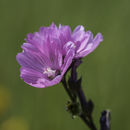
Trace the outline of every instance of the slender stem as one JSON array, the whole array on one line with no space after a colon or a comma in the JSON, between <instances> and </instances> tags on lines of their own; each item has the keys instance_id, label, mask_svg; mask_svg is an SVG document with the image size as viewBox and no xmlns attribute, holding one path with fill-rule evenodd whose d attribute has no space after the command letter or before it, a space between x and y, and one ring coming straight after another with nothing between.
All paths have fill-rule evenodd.
<instances>
[{"instance_id":1,"label":"slender stem","mask_svg":"<svg viewBox=\"0 0 130 130\"><path fill-rule=\"evenodd\" d=\"M71 84L69 84L69 88L67 85L65 75L66 77L66 73L63 78L62 83L66 91L70 98L73 103L76 102L76 97L78 97L81 105L82 111L80 115L79 116L90 129L91 130L97 130L93 122L92 116L91 115L91 111L89 111L89 107L90 108L88 105L90 104L88 103L85 96L82 90L81 85L81 81L79 80L77 80L77 72L76 70L80 63L81 63L81 59L78 60L74 62L73 62L71 70L71 75L70 80ZM75 94L76 92L76 96Z\"/></svg>"},{"instance_id":2,"label":"slender stem","mask_svg":"<svg viewBox=\"0 0 130 130\"><path fill-rule=\"evenodd\" d=\"M88 105L86 99L86 98L81 88L81 86L79 86L77 90L77 94L80 102L81 104L82 110L85 111Z\"/></svg>"},{"instance_id":3,"label":"slender stem","mask_svg":"<svg viewBox=\"0 0 130 130\"><path fill-rule=\"evenodd\" d=\"M80 117L82 119L86 125L90 127L90 123L89 122L83 114L81 114Z\"/></svg>"},{"instance_id":4,"label":"slender stem","mask_svg":"<svg viewBox=\"0 0 130 130\"><path fill-rule=\"evenodd\" d=\"M86 98L81 88L81 85L77 91L79 100L80 101L83 112L87 112L86 111L88 107L88 104L86 100ZM93 121L92 117L90 113L86 113L89 115L87 115L88 119L88 122L85 116L83 115L79 117L88 125L88 127L92 130L96 130L96 128Z\"/></svg>"},{"instance_id":5,"label":"slender stem","mask_svg":"<svg viewBox=\"0 0 130 130\"><path fill-rule=\"evenodd\" d=\"M65 75L62 80L62 85L63 83L64 88L69 96L72 102L76 101L75 100L75 99L67 86L66 79Z\"/></svg>"},{"instance_id":6,"label":"slender stem","mask_svg":"<svg viewBox=\"0 0 130 130\"><path fill-rule=\"evenodd\" d=\"M66 79L66 75L67 71L65 74L62 80L62 83L64 87L72 102L73 103L78 103L76 99L78 97L82 110L80 112L76 113L86 125L87 126L91 129L89 130L97 130L97 129L93 121L92 115L93 105L92 101L91 100L87 101L81 86L81 79L78 80L77 77L77 72L76 70L80 63L81 63L81 59L78 60L73 62L72 66L68 69L71 69L71 76L68 82L68 83L67 85ZM110 112L108 111L103 111L100 119L100 123L101 129L99 130L110 130ZM71 114L75 115L75 113L72 112ZM76 107L77 109L77 106Z\"/></svg>"},{"instance_id":7,"label":"slender stem","mask_svg":"<svg viewBox=\"0 0 130 130\"><path fill-rule=\"evenodd\" d=\"M91 130L97 130L97 128L96 128L91 115L90 115L89 119L90 123L91 128L90 126Z\"/></svg>"}]
</instances>

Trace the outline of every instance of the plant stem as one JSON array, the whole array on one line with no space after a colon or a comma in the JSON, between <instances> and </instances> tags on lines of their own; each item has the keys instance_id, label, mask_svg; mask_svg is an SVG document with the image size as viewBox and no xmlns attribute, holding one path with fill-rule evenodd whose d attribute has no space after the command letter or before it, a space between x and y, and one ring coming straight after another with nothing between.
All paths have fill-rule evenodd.
<instances>
[{"instance_id":1,"label":"plant stem","mask_svg":"<svg viewBox=\"0 0 130 130\"><path fill-rule=\"evenodd\" d=\"M62 85L63 83L64 88L69 96L72 102L76 101L75 100L75 99L69 89L66 82L66 77L64 76L62 80Z\"/></svg>"},{"instance_id":2,"label":"plant stem","mask_svg":"<svg viewBox=\"0 0 130 130\"><path fill-rule=\"evenodd\" d=\"M91 130L96 130L96 128L93 121L91 114L90 112L89 114L89 110L87 110L89 106L88 105L86 98L81 88L81 87L80 85L78 90L77 88L78 97L82 108L82 111L86 113L87 111L87 120L86 117L83 115L80 116L80 117L87 125Z\"/></svg>"},{"instance_id":3,"label":"plant stem","mask_svg":"<svg viewBox=\"0 0 130 130\"><path fill-rule=\"evenodd\" d=\"M73 116L76 115L78 115L81 119L86 125L87 126L91 129L89 130L97 130L97 129L93 121L92 115L93 107L93 102L91 100L87 101L81 86L81 77L78 81L77 76L77 68L81 63L82 62L81 59L76 59L78 60L73 61L72 66L68 69L70 70L71 68L71 75L67 83L66 80L66 75L67 71L65 74L62 80L62 85L63 83L64 88L69 96L71 100L71 104L72 102L73 106L72 105L70 111ZM101 116L100 121L101 130L110 130L110 112L108 111L103 111ZM81 109L79 112L79 107L78 105L74 105L75 104L79 104L81 105ZM79 100L77 102L77 96ZM74 110L78 110L78 113L77 111L75 112Z\"/></svg>"}]
</instances>

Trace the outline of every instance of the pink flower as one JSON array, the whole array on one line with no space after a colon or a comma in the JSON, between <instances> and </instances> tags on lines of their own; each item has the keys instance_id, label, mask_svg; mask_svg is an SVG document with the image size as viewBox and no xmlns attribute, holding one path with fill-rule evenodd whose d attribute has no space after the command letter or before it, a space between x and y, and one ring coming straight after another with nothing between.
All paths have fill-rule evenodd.
<instances>
[{"instance_id":1,"label":"pink flower","mask_svg":"<svg viewBox=\"0 0 130 130\"><path fill-rule=\"evenodd\" d=\"M99 44L103 39L101 33L97 34L95 38L93 38L93 34L89 31L85 32L83 26L77 26L73 33L71 30L69 26L61 26L60 24L58 28L53 22L52 25L48 27L41 27L39 31L32 34L31 33L27 35L26 41L22 46L23 51L22 52L17 54L16 58L18 62L21 66L20 72L20 77L28 84L34 87L42 88L54 85L59 83L67 70L70 66L72 62L72 60L77 58L81 58L87 55L93 51Z\"/></svg>"}]
</instances>

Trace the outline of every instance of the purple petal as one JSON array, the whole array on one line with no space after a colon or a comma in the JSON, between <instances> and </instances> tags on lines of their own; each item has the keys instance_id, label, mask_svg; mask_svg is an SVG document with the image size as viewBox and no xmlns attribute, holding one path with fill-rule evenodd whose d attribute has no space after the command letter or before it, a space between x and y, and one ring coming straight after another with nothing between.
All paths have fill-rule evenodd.
<instances>
[{"instance_id":1,"label":"purple petal","mask_svg":"<svg viewBox=\"0 0 130 130\"><path fill-rule=\"evenodd\" d=\"M68 42L63 46L64 54L66 54L71 48L71 50L75 50L76 46L75 43L74 43L70 41Z\"/></svg>"},{"instance_id":2,"label":"purple petal","mask_svg":"<svg viewBox=\"0 0 130 130\"><path fill-rule=\"evenodd\" d=\"M39 72L42 72L44 67L48 65L49 63L50 65L50 63L47 57L43 56L44 55L35 54L28 52L24 51L23 53L18 53L16 57L17 60L19 64L23 67L30 68Z\"/></svg>"},{"instance_id":3,"label":"purple petal","mask_svg":"<svg viewBox=\"0 0 130 130\"><path fill-rule=\"evenodd\" d=\"M83 57L89 54L97 48L97 47L100 43L101 42L103 41L103 37L101 33L98 33L92 41L93 42L88 43L86 48L78 54L77 53L76 58L81 57Z\"/></svg>"},{"instance_id":4,"label":"purple petal","mask_svg":"<svg viewBox=\"0 0 130 130\"><path fill-rule=\"evenodd\" d=\"M21 47L23 50L27 51L28 50L34 52L38 53L36 52L40 51L32 44L28 43L24 43Z\"/></svg>"},{"instance_id":5,"label":"purple petal","mask_svg":"<svg viewBox=\"0 0 130 130\"><path fill-rule=\"evenodd\" d=\"M92 42L92 40L93 34L89 31L87 31L84 36L84 39L80 42L80 46L77 51L77 53L78 53L83 50L87 47L88 42Z\"/></svg>"},{"instance_id":6,"label":"purple petal","mask_svg":"<svg viewBox=\"0 0 130 130\"><path fill-rule=\"evenodd\" d=\"M32 69L26 68L21 68L20 71L21 71L20 78L21 76L22 80L23 78L26 83L36 84L37 81L42 75L43 74L39 72Z\"/></svg>"},{"instance_id":7,"label":"purple petal","mask_svg":"<svg viewBox=\"0 0 130 130\"><path fill-rule=\"evenodd\" d=\"M85 34L84 27L80 25L78 26L77 26L73 32L72 37L74 41L74 42L81 41L84 37Z\"/></svg>"},{"instance_id":8,"label":"purple petal","mask_svg":"<svg viewBox=\"0 0 130 130\"><path fill-rule=\"evenodd\" d=\"M61 81L62 77L63 76L59 75L57 76L52 80L50 81L44 78L42 78L38 79L37 83L35 84L30 84L31 86L39 88L43 88L55 85L59 83Z\"/></svg>"},{"instance_id":9,"label":"purple petal","mask_svg":"<svg viewBox=\"0 0 130 130\"><path fill-rule=\"evenodd\" d=\"M64 64L61 69L62 70L62 74L60 75L64 75L64 74L67 70L71 64L74 57L74 53L75 54L73 49L70 49L67 53L66 57L64 59Z\"/></svg>"},{"instance_id":10,"label":"purple petal","mask_svg":"<svg viewBox=\"0 0 130 130\"><path fill-rule=\"evenodd\" d=\"M60 36L59 37L62 43L63 44L64 44L69 41L72 41L71 32L71 28L68 26L63 26L59 25L59 30Z\"/></svg>"}]
</instances>

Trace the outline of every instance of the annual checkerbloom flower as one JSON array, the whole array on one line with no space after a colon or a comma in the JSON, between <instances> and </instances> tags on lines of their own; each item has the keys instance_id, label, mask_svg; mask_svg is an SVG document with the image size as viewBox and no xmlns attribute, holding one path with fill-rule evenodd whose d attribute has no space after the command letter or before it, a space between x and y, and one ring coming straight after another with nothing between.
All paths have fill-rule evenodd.
<instances>
[{"instance_id":1,"label":"annual checkerbloom flower","mask_svg":"<svg viewBox=\"0 0 130 130\"><path fill-rule=\"evenodd\" d=\"M74 59L78 59L83 57L87 55L93 51L99 44L103 39L101 34L99 32L93 39L93 34L89 31L85 32L83 26L77 26L75 30L72 33L69 26L65 26L59 25L59 27L58 27L53 23L48 27L41 27L39 31L32 34L33 33L28 34L24 44L21 46L23 50L22 52L17 54L16 58L18 62L21 66L20 72L20 77L28 84L34 87L42 88L54 85L58 83L62 80L62 78Z\"/></svg>"}]
</instances>

